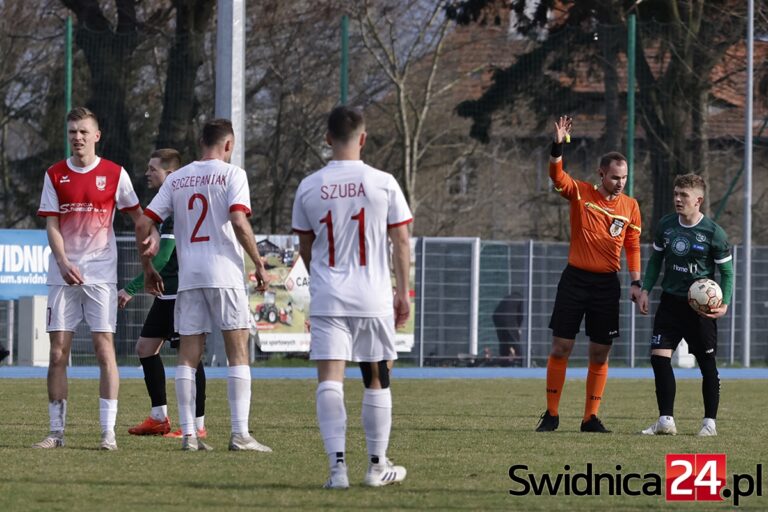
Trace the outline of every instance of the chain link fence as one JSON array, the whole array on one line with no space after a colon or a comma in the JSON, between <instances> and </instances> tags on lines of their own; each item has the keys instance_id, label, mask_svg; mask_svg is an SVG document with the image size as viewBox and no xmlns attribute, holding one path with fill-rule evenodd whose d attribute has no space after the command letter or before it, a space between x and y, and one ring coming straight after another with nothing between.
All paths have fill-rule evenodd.
<instances>
[{"instance_id":1,"label":"chain link fence","mask_svg":"<svg viewBox=\"0 0 768 512\"><path fill-rule=\"evenodd\" d=\"M551 343L551 331L548 326L560 275L567 264L568 243L521 241L508 242L484 241L478 238L424 238L416 242L415 297L415 343L412 352L399 354L402 361L419 366L506 366L545 367ZM630 277L623 270L620 274L623 290L620 318L620 337L613 343L612 365L630 367L647 365L653 317L640 315L628 298ZM756 245L753 249L753 292L750 364L760 366L768 363L768 248ZM733 248L736 272L735 296L728 313L718 324L719 338L718 358L721 364L740 365L744 363L743 341L740 318L743 302L739 261L740 245ZM134 348L153 298L145 294L137 294L124 309L118 311L115 341L118 364L139 366ZM123 286L141 270L132 237L118 237L119 260L118 271L119 286ZM83 322L76 331L72 351L72 365L96 365L89 329ZM8 347L9 335L14 341L14 353L18 354L18 344L30 341L18 339L18 306L13 308L15 320L9 327L9 300L0 303L0 343ZM582 329L571 357L573 364L586 365L588 344ZM657 285L651 296L653 312L661 292ZM500 339L501 328L512 332L512 339ZM651 248L646 244L642 248L643 261L647 261ZM176 354L165 345L160 355ZM510 356L509 347L514 348L514 357Z\"/></svg>"}]
</instances>

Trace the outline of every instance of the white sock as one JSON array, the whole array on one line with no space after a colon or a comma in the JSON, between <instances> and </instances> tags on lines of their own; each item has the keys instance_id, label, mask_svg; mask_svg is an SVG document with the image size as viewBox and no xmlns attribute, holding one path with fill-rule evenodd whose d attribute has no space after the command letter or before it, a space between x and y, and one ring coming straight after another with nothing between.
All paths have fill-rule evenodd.
<instances>
[{"instance_id":1,"label":"white sock","mask_svg":"<svg viewBox=\"0 0 768 512\"><path fill-rule=\"evenodd\" d=\"M674 420L672 416L668 416L664 415L659 417L659 422L662 423L667 424L674 423Z\"/></svg>"},{"instance_id":2,"label":"white sock","mask_svg":"<svg viewBox=\"0 0 768 512\"><path fill-rule=\"evenodd\" d=\"M197 430L201 430L204 429L205 425L205 416L200 416L195 418L195 426Z\"/></svg>"},{"instance_id":3,"label":"white sock","mask_svg":"<svg viewBox=\"0 0 768 512\"><path fill-rule=\"evenodd\" d=\"M378 457L380 462L384 460L388 446L392 422L392 400L390 387L385 389L364 389L362 405L362 421L366 437L366 441L369 457Z\"/></svg>"},{"instance_id":4,"label":"white sock","mask_svg":"<svg viewBox=\"0 0 768 512\"><path fill-rule=\"evenodd\" d=\"M114 432L115 425L118 406L118 399L109 399L99 398L99 415L101 428L102 432Z\"/></svg>"},{"instance_id":5,"label":"white sock","mask_svg":"<svg viewBox=\"0 0 768 512\"><path fill-rule=\"evenodd\" d=\"M168 416L167 411L167 405L158 406L152 407L150 415L152 418L158 421L164 421L167 416Z\"/></svg>"},{"instance_id":6,"label":"white sock","mask_svg":"<svg viewBox=\"0 0 768 512\"><path fill-rule=\"evenodd\" d=\"M342 453L342 458L345 451L345 441L347 417L345 408L343 382L327 380L318 384L316 395L316 405L318 422L326 453L328 454L329 461L331 468L335 465L338 453Z\"/></svg>"},{"instance_id":7,"label":"white sock","mask_svg":"<svg viewBox=\"0 0 768 512\"><path fill-rule=\"evenodd\" d=\"M704 418L703 420L703 424L714 428L716 425L715 419L709 418Z\"/></svg>"},{"instance_id":8,"label":"white sock","mask_svg":"<svg viewBox=\"0 0 768 512\"><path fill-rule=\"evenodd\" d=\"M63 434L66 423L67 402L66 398L61 400L56 400L49 402L49 410L50 432L59 432Z\"/></svg>"},{"instance_id":9,"label":"white sock","mask_svg":"<svg viewBox=\"0 0 768 512\"><path fill-rule=\"evenodd\" d=\"M227 389L231 415L231 422L232 434L248 435L248 427L251 396L251 374L249 365L229 366L228 373Z\"/></svg>"},{"instance_id":10,"label":"white sock","mask_svg":"<svg viewBox=\"0 0 768 512\"><path fill-rule=\"evenodd\" d=\"M195 377L196 369L188 366L179 365L176 369L175 384L179 414L180 427L183 435L195 435L194 421L195 415L196 393Z\"/></svg>"}]
</instances>

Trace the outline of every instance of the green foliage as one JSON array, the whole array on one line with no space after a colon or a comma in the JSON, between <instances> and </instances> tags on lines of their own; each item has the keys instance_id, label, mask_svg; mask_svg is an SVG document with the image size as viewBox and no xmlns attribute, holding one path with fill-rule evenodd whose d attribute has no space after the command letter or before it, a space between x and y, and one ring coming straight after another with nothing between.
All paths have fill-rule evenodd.
<instances>
[{"instance_id":1,"label":"green foliage","mask_svg":"<svg viewBox=\"0 0 768 512\"><path fill-rule=\"evenodd\" d=\"M638 497L510 496L509 465L526 463L533 473L562 472L566 463L579 470L592 461L595 471L612 472L618 463L628 472L664 474L665 453L727 453L728 473L754 473L756 463L764 463L767 416L763 401L765 382L756 381L724 382L717 438L696 438L702 410L699 381L679 381L676 414L680 434L675 437L644 437L636 433L656 419L653 380L610 380L600 414L613 435L582 434L578 432L584 397L584 381L567 381L562 404L560 429L551 435L532 432L545 401L543 380L493 380L393 381L394 419L390 456L409 470L408 479L400 486L375 490L360 486L365 468L365 442L359 418L362 387L359 381L348 381L345 392L349 419L347 447L352 488L346 492L328 492L319 488L326 477L326 460L315 421L315 381L254 380L251 425L255 437L274 448L273 454L227 452L229 418L225 380L209 380L206 420L214 453L182 453L179 440L131 437L126 429L144 418L150 406L141 380L123 380L118 419L118 452L98 452L97 381L71 380L67 448L51 451L36 451L28 447L44 436L47 424L45 383L41 380L3 380L4 415L0 423L0 458L4 472L0 484L0 510L107 510L111 512L143 510L373 510L656 510L665 504L663 498ZM675 510L727 510L729 503L692 504L675 505ZM744 499L742 509L765 509L766 497ZM169 382L170 409L176 422L172 386Z\"/></svg>"}]
</instances>

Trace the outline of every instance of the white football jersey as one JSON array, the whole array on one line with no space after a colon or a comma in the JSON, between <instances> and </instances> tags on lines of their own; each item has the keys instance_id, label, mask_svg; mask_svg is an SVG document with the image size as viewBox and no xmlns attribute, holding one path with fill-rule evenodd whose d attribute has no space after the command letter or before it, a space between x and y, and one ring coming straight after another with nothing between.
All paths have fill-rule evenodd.
<instances>
[{"instance_id":1,"label":"white football jersey","mask_svg":"<svg viewBox=\"0 0 768 512\"><path fill-rule=\"evenodd\" d=\"M229 217L230 212L240 210L251 216L251 206L248 182L245 170L220 160L206 160L192 162L169 175L144 213L158 223L173 214L174 232L179 266L179 291L200 288L245 288L243 250L237 239Z\"/></svg>"},{"instance_id":2,"label":"white football jersey","mask_svg":"<svg viewBox=\"0 0 768 512\"><path fill-rule=\"evenodd\" d=\"M38 216L58 216L66 257L79 268L85 284L117 283L117 251L113 225L115 206L122 211L137 209L140 205L129 176L122 166L98 157L90 166L83 168L75 166L70 159L58 162L48 169L45 176ZM66 285L55 259L55 255L51 252L47 281L48 285Z\"/></svg>"},{"instance_id":3,"label":"white football jersey","mask_svg":"<svg viewBox=\"0 0 768 512\"><path fill-rule=\"evenodd\" d=\"M393 296L387 234L387 229L412 222L411 212L399 185L392 175L378 170L358 161L330 161L327 166L305 178L297 189L293 209L292 228L298 233L315 233L310 271L311 316L336 316L375 317L393 313Z\"/></svg>"}]
</instances>

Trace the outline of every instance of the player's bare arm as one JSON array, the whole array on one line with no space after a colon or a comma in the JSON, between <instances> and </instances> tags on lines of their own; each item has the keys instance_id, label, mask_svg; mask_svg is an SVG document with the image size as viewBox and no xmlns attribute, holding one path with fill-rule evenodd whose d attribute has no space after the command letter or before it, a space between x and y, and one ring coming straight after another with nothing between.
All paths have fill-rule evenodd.
<instances>
[{"instance_id":1,"label":"player's bare arm","mask_svg":"<svg viewBox=\"0 0 768 512\"><path fill-rule=\"evenodd\" d=\"M642 292L642 284L638 285L630 285L630 300L633 302L638 303ZM631 282L634 283L640 280L640 271L629 271Z\"/></svg>"},{"instance_id":2,"label":"player's bare arm","mask_svg":"<svg viewBox=\"0 0 768 512\"><path fill-rule=\"evenodd\" d=\"M410 314L409 287L410 255L410 238L407 224L388 229L388 234L393 244L393 261L395 273L396 287L393 303L394 307L395 323L397 328L403 327L406 323Z\"/></svg>"},{"instance_id":3,"label":"player's bare arm","mask_svg":"<svg viewBox=\"0 0 768 512\"><path fill-rule=\"evenodd\" d=\"M230 212L230 220L239 243L255 264L256 289L261 292L265 291L268 287L270 282L275 280L275 276L267 272L261 259L250 222L244 212L239 210Z\"/></svg>"},{"instance_id":4,"label":"player's bare arm","mask_svg":"<svg viewBox=\"0 0 768 512\"><path fill-rule=\"evenodd\" d=\"M126 305L132 300L133 296L129 294L124 290L126 289L120 289L118 292L118 307L121 309L125 308Z\"/></svg>"},{"instance_id":5,"label":"player's bare arm","mask_svg":"<svg viewBox=\"0 0 768 512\"><path fill-rule=\"evenodd\" d=\"M312 246L315 239L315 235L313 231L309 233L299 233L299 252L302 259L306 268L308 273L310 272L310 265L312 257Z\"/></svg>"},{"instance_id":6,"label":"player's bare arm","mask_svg":"<svg viewBox=\"0 0 768 512\"><path fill-rule=\"evenodd\" d=\"M649 315L649 292L646 290L642 290L638 298L637 303L640 312L644 315Z\"/></svg>"},{"instance_id":7,"label":"player's bare arm","mask_svg":"<svg viewBox=\"0 0 768 512\"><path fill-rule=\"evenodd\" d=\"M144 276L144 283L145 291L153 295L161 295L164 290L162 278L152 264L152 260L151 247L154 242L159 248L159 234L155 225L154 221L145 215L141 215L135 222L135 232L137 249L140 255ZM155 254L157 250L155 247Z\"/></svg>"},{"instance_id":8,"label":"player's bare arm","mask_svg":"<svg viewBox=\"0 0 768 512\"><path fill-rule=\"evenodd\" d=\"M64 248L64 241L60 229L59 217L55 216L48 216L46 219L46 228L49 245L59 268L60 273L67 284L72 285L82 285L84 281L78 267L69 261Z\"/></svg>"}]
</instances>

